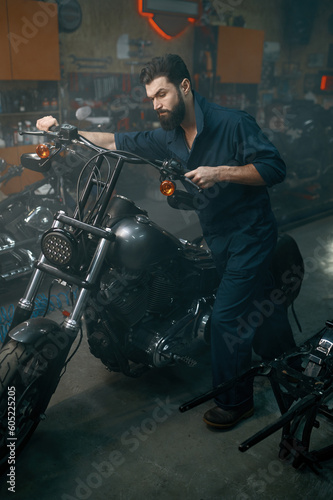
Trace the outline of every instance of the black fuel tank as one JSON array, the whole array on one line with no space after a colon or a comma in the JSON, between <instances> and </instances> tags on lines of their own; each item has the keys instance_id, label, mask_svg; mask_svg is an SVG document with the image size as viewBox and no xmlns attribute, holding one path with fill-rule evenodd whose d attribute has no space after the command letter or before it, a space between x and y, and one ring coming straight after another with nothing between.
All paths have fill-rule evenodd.
<instances>
[{"instance_id":1,"label":"black fuel tank","mask_svg":"<svg viewBox=\"0 0 333 500\"><path fill-rule=\"evenodd\" d=\"M140 270L167 259L170 259L176 256L182 248L180 241L175 237L154 223L145 214L140 214L130 217L125 217L111 227L116 236L115 240L111 244L107 258L108 264L113 267L125 267L132 270Z\"/></svg>"},{"instance_id":2,"label":"black fuel tank","mask_svg":"<svg viewBox=\"0 0 333 500\"><path fill-rule=\"evenodd\" d=\"M107 213L110 218L110 221L117 218L141 214L148 215L146 211L138 206L131 200L124 196L120 195L116 195L112 197L112 198L108 206Z\"/></svg>"}]
</instances>

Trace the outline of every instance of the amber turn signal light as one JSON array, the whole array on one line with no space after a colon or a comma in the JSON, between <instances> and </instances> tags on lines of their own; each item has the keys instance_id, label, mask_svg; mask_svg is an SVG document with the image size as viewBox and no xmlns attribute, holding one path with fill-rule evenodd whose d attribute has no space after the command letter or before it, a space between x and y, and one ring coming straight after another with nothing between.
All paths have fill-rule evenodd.
<instances>
[{"instance_id":1,"label":"amber turn signal light","mask_svg":"<svg viewBox=\"0 0 333 500\"><path fill-rule=\"evenodd\" d=\"M176 185L175 187L175 185L172 181L166 180L160 184L160 190L162 194L166 196L170 196L174 193Z\"/></svg>"},{"instance_id":2,"label":"amber turn signal light","mask_svg":"<svg viewBox=\"0 0 333 500\"><path fill-rule=\"evenodd\" d=\"M44 144L39 144L36 148L36 152L39 157L43 159L46 158L48 158L50 154L50 150L48 146Z\"/></svg>"}]
</instances>

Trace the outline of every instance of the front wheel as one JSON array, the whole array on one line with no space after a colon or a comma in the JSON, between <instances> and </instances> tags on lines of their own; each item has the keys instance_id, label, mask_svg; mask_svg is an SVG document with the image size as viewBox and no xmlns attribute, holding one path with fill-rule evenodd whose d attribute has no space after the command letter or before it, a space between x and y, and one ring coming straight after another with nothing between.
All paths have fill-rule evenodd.
<instances>
[{"instance_id":1,"label":"front wheel","mask_svg":"<svg viewBox=\"0 0 333 500\"><path fill-rule=\"evenodd\" d=\"M10 466L15 466L15 460L32 435L43 416L45 410L58 382L60 368L55 355L50 350L52 345L36 346L19 343L11 339L0 351L0 475L7 471Z\"/></svg>"}]
</instances>

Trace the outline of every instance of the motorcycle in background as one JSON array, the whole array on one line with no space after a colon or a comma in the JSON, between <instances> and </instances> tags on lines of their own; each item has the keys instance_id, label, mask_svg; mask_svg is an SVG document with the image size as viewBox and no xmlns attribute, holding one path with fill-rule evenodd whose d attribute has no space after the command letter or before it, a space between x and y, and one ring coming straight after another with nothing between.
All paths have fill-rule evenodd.
<instances>
[{"instance_id":1,"label":"motorcycle in background","mask_svg":"<svg viewBox=\"0 0 333 500\"><path fill-rule=\"evenodd\" d=\"M279 151L287 166L287 175L284 182L274 186L270 191L272 205L279 224L283 225L306 218L331 209L333 199L332 195L333 189L333 139L332 112L308 101L296 101L284 106L278 103L272 105L272 109L266 109L266 123L268 136Z\"/></svg>"},{"instance_id":2,"label":"motorcycle in background","mask_svg":"<svg viewBox=\"0 0 333 500\"><path fill-rule=\"evenodd\" d=\"M11 194L0 202L0 290L5 288L14 280L30 275L33 269L33 264L40 251L40 240L44 231L50 227L53 221L53 214L58 210L63 209L68 210L74 203L72 194L75 187L75 181L73 174L69 175L60 164L54 166L43 179L33 183L17 193ZM22 174L24 166L12 166L8 168L6 173L0 176L0 184L4 185L9 180ZM2 171L9 166L2 160Z\"/></svg>"}]
</instances>

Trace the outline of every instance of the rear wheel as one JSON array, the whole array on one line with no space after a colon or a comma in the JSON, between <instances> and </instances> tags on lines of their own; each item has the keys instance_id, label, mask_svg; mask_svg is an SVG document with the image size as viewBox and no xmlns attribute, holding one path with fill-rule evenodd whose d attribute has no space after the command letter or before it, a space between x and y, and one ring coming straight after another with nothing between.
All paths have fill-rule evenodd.
<instances>
[{"instance_id":1,"label":"rear wheel","mask_svg":"<svg viewBox=\"0 0 333 500\"><path fill-rule=\"evenodd\" d=\"M44 416L44 412L56 386L53 382L57 381L59 370L57 360L56 351L50 343L36 347L11 340L0 349L0 474L4 473L10 465L14 465L16 457L24 447L32 435L40 421Z\"/></svg>"}]
</instances>

